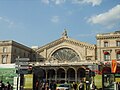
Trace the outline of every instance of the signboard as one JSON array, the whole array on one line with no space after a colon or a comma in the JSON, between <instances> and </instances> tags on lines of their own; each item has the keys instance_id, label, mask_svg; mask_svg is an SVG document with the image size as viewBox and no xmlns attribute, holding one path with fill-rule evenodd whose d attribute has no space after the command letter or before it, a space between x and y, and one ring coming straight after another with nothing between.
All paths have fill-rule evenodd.
<instances>
[{"instance_id":1,"label":"signboard","mask_svg":"<svg viewBox=\"0 0 120 90\"><path fill-rule=\"evenodd\" d=\"M102 88L102 75L95 75L94 80L95 78L95 84L97 87L98 88Z\"/></svg>"},{"instance_id":2,"label":"signboard","mask_svg":"<svg viewBox=\"0 0 120 90\"><path fill-rule=\"evenodd\" d=\"M9 81L12 86L13 84L13 79L16 75L17 77L16 70L15 68L0 68L0 80L1 80L5 83Z\"/></svg>"},{"instance_id":3,"label":"signboard","mask_svg":"<svg viewBox=\"0 0 120 90\"><path fill-rule=\"evenodd\" d=\"M21 62L25 61L29 61L31 59L27 58L16 58L16 61L23 61Z\"/></svg>"},{"instance_id":4,"label":"signboard","mask_svg":"<svg viewBox=\"0 0 120 90\"><path fill-rule=\"evenodd\" d=\"M16 61L16 66L15 66L17 69L17 73L20 74L28 74L29 72L29 66L30 68L29 61L31 59L27 58L17 58Z\"/></svg>"},{"instance_id":5,"label":"signboard","mask_svg":"<svg viewBox=\"0 0 120 90\"><path fill-rule=\"evenodd\" d=\"M116 72L117 66L117 61L116 60L112 60L111 68L111 72L114 73Z\"/></svg>"},{"instance_id":6,"label":"signboard","mask_svg":"<svg viewBox=\"0 0 120 90\"><path fill-rule=\"evenodd\" d=\"M30 63L28 62L24 62L26 61L22 62L16 62L16 65L28 65Z\"/></svg>"},{"instance_id":7,"label":"signboard","mask_svg":"<svg viewBox=\"0 0 120 90\"><path fill-rule=\"evenodd\" d=\"M26 89L32 90L33 88L33 74L26 74L28 75L24 75L24 89L25 89L28 90Z\"/></svg>"}]
</instances>

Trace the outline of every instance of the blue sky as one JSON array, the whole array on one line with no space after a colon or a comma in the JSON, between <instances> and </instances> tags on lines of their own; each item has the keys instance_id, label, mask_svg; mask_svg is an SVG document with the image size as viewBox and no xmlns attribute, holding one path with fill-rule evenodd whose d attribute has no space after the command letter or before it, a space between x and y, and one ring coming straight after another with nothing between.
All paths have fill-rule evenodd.
<instances>
[{"instance_id":1,"label":"blue sky","mask_svg":"<svg viewBox=\"0 0 120 90\"><path fill-rule=\"evenodd\" d=\"M42 46L50 42L60 38L65 29L67 29L68 35L69 37L80 41L89 43L94 44L96 44L96 38L95 38L97 33L102 33L113 32L119 30L120 30L120 0L0 0L0 40L14 40L28 46Z\"/></svg>"}]
</instances>

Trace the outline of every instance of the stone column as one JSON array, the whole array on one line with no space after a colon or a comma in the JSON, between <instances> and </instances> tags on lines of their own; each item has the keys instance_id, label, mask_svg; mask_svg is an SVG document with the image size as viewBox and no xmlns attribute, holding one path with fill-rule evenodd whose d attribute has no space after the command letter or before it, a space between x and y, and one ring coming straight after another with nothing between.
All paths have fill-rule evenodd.
<instances>
[{"instance_id":1,"label":"stone column","mask_svg":"<svg viewBox=\"0 0 120 90\"><path fill-rule=\"evenodd\" d=\"M75 82L77 82L77 71L75 69Z\"/></svg>"},{"instance_id":2,"label":"stone column","mask_svg":"<svg viewBox=\"0 0 120 90\"><path fill-rule=\"evenodd\" d=\"M47 73L48 73L47 70L45 70L46 74L46 82L48 78Z\"/></svg>"},{"instance_id":3,"label":"stone column","mask_svg":"<svg viewBox=\"0 0 120 90\"><path fill-rule=\"evenodd\" d=\"M55 70L55 83L57 80L57 70Z\"/></svg>"},{"instance_id":4,"label":"stone column","mask_svg":"<svg viewBox=\"0 0 120 90\"><path fill-rule=\"evenodd\" d=\"M65 70L65 81L67 81L67 70Z\"/></svg>"}]
</instances>

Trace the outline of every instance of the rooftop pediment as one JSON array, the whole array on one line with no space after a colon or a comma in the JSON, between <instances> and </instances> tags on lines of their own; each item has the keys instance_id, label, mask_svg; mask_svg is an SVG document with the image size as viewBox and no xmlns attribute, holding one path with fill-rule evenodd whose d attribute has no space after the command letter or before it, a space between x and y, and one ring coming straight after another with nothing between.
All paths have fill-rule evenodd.
<instances>
[{"instance_id":1,"label":"rooftop pediment","mask_svg":"<svg viewBox=\"0 0 120 90\"><path fill-rule=\"evenodd\" d=\"M92 49L95 49L95 45L93 44L91 44L83 42L76 40L73 39L68 37L61 37L61 38L47 44L43 46L38 48L36 51L39 52L43 51L44 49L48 49L60 44L64 42L77 46L84 47Z\"/></svg>"}]
</instances>

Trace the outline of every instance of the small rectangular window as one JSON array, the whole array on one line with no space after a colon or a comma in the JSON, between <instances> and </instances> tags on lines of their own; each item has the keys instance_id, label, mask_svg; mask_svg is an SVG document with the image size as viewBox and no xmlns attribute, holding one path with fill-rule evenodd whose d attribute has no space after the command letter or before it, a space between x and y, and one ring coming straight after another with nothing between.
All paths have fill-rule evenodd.
<instances>
[{"instance_id":1,"label":"small rectangular window","mask_svg":"<svg viewBox=\"0 0 120 90\"><path fill-rule=\"evenodd\" d=\"M108 47L108 42L104 42L104 47Z\"/></svg>"},{"instance_id":2,"label":"small rectangular window","mask_svg":"<svg viewBox=\"0 0 120 90\"><path fill-rule=\"evenodd\" d=\"M2 64L6 64L7 62L7 55L2 55Z\"/></svg>"},{"instance_id":3,"label":"small rectangular window","mask_svg":"<svg viewBox=\"0 0 120 90\"><path fill-rule=\"evenodd\" d=\"M116 46L120 47L120 41L116 41Z\"/></svg>"},{"instance_id":4,"label":"small rectangular window","mask_svg":"<svg viewBox=\"0 0 120 90\"><path fill-rule=\"evenodd\" d=\"M118 55L116 56L118 61L120 61L120 54L116 54Z\"/></svg>"},{"instance_id":5,"label":"small rectangular window","mask_svg":"<svg viewBox=\"0 0 120 90\"><path fill-rule=\"evenodd\" d=\"M104 55L104 60L106 61L110 61L110 54L106 54L108 55Z\"/></svg>"},{"instance_id":6,"label":"small rectangular window","mask_svg":"<svg viewBox=\"0 0 120 90\"><path fill-rule=\"evenodd\" d=\"M3 53L7 52L7 48L5 47L3 47Z\"/></svg>"}]
</instances>

